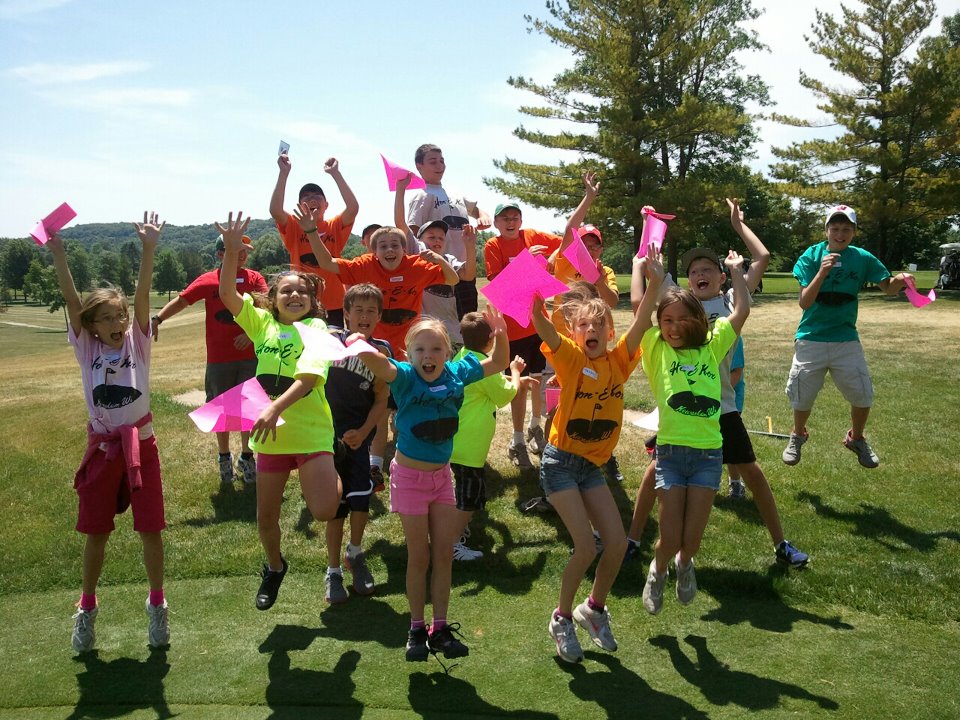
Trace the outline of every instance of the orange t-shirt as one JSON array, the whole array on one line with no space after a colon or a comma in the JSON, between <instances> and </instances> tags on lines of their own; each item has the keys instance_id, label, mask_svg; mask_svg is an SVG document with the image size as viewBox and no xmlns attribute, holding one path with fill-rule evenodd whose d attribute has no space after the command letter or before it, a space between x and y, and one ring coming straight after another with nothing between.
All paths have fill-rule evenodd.
<instances>
[{"instance_id":1,"label":"orange t-shirt","mask_svg":"<svg viewBox=\"0 0 960 720\"><path fill-rule=\"evenodd\" d=\"M542 245L547 246L544 257L549 256L558 248L562 239L560 236L531 229L520 229L518 238L511 240L498 236L488 240L484 247L484 261L488 280L492 280L518 255L524 250L536 245ZM531 322L525 329L511 317L505 316L508 340L514 341L528 337L537 332Z\"/></svg>"},{"instance_id":2,"label":"orange t-shirt","mask_svg":"<svg viewBox=\"0 0 960 720\"><path fill-rule=\"evenodd\" d=\"M282 228L277 225L285 247L289 253L293 269L318 275L324 282L324 290L319 299L326 310L343 309L344 287L336 274L320 269L306 234L292 214L288 214L286 226ZM344 226L341 215L337 215L330 221L322 220L317 223L319 237L333 258L339 258L349 238L353 223Z\"/></svg>"},{"instance_id":3,"label":"orange t-shirt","mask_svg":"<svg viewBox=\"0 0 960 720\"><path fill-rule=\"evenodd\" d=\"M410 326L421 314L423 294L425 287L445 283L442 267L414 255L405 255L398 267L390 272L384 268L375 255L367 254L350 260L337 259L340 280L347 286L365 282L374 284L383 292L384 301L382 317L375 329L374 336L389 341L396 359L405 360L405 336Z\"/></svg>"}]
</instances>

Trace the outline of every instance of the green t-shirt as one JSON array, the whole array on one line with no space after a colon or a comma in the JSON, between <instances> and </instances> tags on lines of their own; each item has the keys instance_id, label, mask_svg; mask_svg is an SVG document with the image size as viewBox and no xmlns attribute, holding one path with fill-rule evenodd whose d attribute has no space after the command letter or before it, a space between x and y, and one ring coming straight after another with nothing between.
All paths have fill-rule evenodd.
<instances>
[{"instance_id":1,"label":"green t-shirt","mask_svg":"<svg viewBox=\"0 0 960 720\"><path fill-rule=\"evenodd\" d=\"M289 407L282 415L285 424L276 426L277 437L255 442L251 437L250 444L254 451L267 454L300 454L320 452L332 452L334 435L331 412L323 388L330 363L306 351L296 327L279 323L269 311L254 306L252 298L245 293L243 307L235 320L253 342L257 360L256 377L270 398L275 399L288 389L298 375L317 375L317 384L309 393ZM326 328L325 322L317 318L308 318L300 321L312 327Z\"/></svg>"},{"instance_id":2,"label":"green t-shirt","mask_svg":"<svg viewBox=\"0 0 960 720\"><path fill-rule=\"evenodd\" d=\"M483 467L487 457L495 432L497 408L502 407L512 401L516 394L517 390L503 373L495 373L465 387L463 402L459 412L459 428L453 439L453 451L449 462L471 467ZM454 357L454 362L472 354L479 362L488 357L482 353L464 348Z\"/></svg>"},{"instance_id":3,"label":"green t-shirt","mask_svg":"<svg viewBox=\"0 0 960 720\"><path fill-rule=\"evenodd\" d=\"M663 340L658 326L648 329L642 340L642 367L648 378L659 408L658 443L701 449L714 449L722 447L719 419L721 408L721 380L719 365L738 337L732 326L726 318L718 318L704 345L697 348L676 350Z\"/></svg>"}]
</instances>

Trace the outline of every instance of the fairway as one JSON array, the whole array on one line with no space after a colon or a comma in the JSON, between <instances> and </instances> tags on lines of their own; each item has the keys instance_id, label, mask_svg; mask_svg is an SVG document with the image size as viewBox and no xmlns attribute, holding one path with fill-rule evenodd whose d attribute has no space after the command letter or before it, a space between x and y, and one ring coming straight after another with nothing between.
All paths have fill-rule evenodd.
<instances>
[{"instance_id":1,"label":"fairway","mask_svg":"<svg viewBox=\"0 0 960 720\"><path fill-rule=\"evenodd\" d=\"M656 535L656 520L648 522L639 559L624 565L608 603L620 650L605 654L580 633L587 659L574 667L558 662L546 628L569 551L568 538L556 514L522 515L516 505L539 493L535 470L520 474L506 459L510 415L501 412L491 455L487 511L474 518L472 543L485 557L455 566L449 619L460 623L471 653L447 674L435 658L423 664L402 661L409 618L404 591L405 553L399 520L387 512L385 492L373 502L365 543L378 592L331 609L323 601L324 531L306 512L296 482L288 483L281 522L290 570L273 609L258 613L253 603L262 556L256 528L254 492L238 483L229 492L219 489L213 438L199 433L176 397L203 387L203 309L195 306L164 323L152 359L152 409L163 469L167 512L166 569L172 639L169 651L150 651L146 642L146 582L130 514L119 517L98 593L97 651L77 657L70 647L71 615L79 593L81 536L75 532L76 498L70 483L85 446L86 415L76 362L66 340L62 314L16 304L0 315L0 639L0 718L409 718L781 718L947 718L960 716L956 687L960 653L960 456L957 447L960 334L960 299L949 294L920 311L898 297L862 294L858 325L877 392L866 434L882 460L879 469L864 470L840 442L849 425L848 408L829 380L816 403L801 464L788 469L780 460L784 441L754 434L754 449L775 493L787 538L812 557L808 569L788 571L774 564L772 545L752 502L728 499L724 479L696 562L700 593L687 608L677 603L670 578L662 613L648 616L639 599ZM759 294L746 327L746 426L787 434L792 416L783 392L799 310L795 295ZM650 433L627 425L616 452L627 481L612 489L626 523L647 461L642 443ZM626 403L637 411L652 409L651 391L639 370L627 384ZM615 314L619 333L629 320L626 301Z\"/></svg>"}]
</instances>

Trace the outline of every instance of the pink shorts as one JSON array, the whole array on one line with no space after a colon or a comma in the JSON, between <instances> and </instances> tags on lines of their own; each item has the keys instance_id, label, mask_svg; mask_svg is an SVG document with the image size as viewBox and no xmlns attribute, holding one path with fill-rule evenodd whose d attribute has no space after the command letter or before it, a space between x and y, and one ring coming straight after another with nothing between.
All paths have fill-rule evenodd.
<instances>
[{"instance_id":1,"label":"pink shorts","mask_svg":"<svg viewBox=\"0 0 960 720\"><path fill-rule=\"evenodd\" d=\"M321 452L298 454L272 454L258 453L256 463L258 473L266 473L271 474L288 473L299 468L307 462L317 457L325 455L332 455L332 452L321 451Z\"/></svg>"},{"instance_id":2,"label":"pink shorts","mask_svg":"<svg viewBox=\"0 0 960 720\"><path fill-rule=\"evenodd\" d=\"M97 449L74 484L79 500L79 508L76 530L85 534L105 534L115 530L114 518L117 513L118 497L122 483L126 483L126 462L123 452L118 452L113 460L108 461L103 450ZM140 441L140 454L142 487L129 495L134 520L133 529L138 532L158 532L166 528L159 457L155 435Z\"/></svg>"},{"instance_id":3,"label":"pink shorts","mask_svg":"<svg viewBox=\"0 0 960 720\"><path fill-rule=\"evenodd\" d=\"M451 469L449 463L437 470L423 471L401 466L395 460L390 463L390 508L392 512L407 515L428 515L429 507L435 503L456 506Z\"/></svg>"}]
</instances>

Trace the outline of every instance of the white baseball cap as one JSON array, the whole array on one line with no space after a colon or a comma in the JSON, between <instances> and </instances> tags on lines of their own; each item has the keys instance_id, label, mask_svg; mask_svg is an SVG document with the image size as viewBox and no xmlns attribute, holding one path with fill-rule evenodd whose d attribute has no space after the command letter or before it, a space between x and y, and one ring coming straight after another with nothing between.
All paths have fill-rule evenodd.
<instances>
[{"instance_id":1,"label":"white baseball cap","mask_svg":"<svg viewBox=\"0 0 960 720\"><path fill-rule=\"evenodd\" d=\"M825 222L825 228L832 219L838 215L842 215L848 219L852 223L856 226L857 224L857 218L856 211L851 207L844 205L838 205L828 211Z\"/></svg>"}]
</instances>

